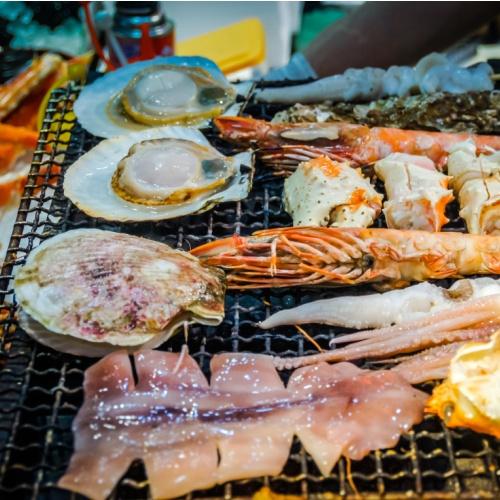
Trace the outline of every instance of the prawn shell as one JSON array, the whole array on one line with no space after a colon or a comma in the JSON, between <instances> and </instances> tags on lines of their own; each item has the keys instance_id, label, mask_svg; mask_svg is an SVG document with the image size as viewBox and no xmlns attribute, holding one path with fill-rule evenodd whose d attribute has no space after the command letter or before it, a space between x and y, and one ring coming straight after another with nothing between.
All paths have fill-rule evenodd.
<instances>
[{"instance_id":1,"label":"prawn shell","mask_svg":"<svg viewBox=\"0 0 500 500\"><path fill-rule=\"evenodd\" d=\"M113 221L128 222L165 220L192 214L198 214L206 211L223 202L237 201L246 198L251 188L254 168L254 160L252 152L243 152L225 159L233 164L235 173L223 188L185 202L172 205L148 205L128 201L117 194L112 185L112 180L118 165L123 158L127 156L131 147L140 142L157 139L182 139L210 148L210 144L200 131L190 128L173 126L148 129L105 140L77 160L66 172L64 183L64 194L81 210L89 216ZM214 156L221 155L214 149Z\"/></svg>"},{"instance_id":2,"label":"prawn shell","mask_svg":"<svg viewBox=\"0 0 500 500\"><path fill-rule=\"evenodd\" d=\"M106 74L89 85L84 87L74 104L74 111L82 127L95 136L109 138L128 132L149 129L151 125L139 123L120 115L119 120L110 117L110 110L119 105L119 96L128 83L141 71L150 67L163 64L185 67L197 67L207 71L214 80L225 86L229 85L227 80L216 64L211 60L201 57L185 57L174 56L170 57L158 57L150 60L133 63ZM206 122L200 122L197 126L204 126Z\"/></svg>"}]
</instances>

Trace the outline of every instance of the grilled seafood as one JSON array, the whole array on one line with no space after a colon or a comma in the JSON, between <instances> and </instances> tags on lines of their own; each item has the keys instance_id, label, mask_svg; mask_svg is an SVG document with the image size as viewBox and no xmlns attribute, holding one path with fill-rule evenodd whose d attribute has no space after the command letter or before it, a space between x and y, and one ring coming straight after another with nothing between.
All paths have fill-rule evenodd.
<instances>
[{"instance_id":1,"label":"grilled seafood","mask_svg":"<svg viewBox=\"0 0 500 500\"><path fill-rule=\"evenodd\" d=\"M121 94L121 103L126 113L137 122L149 125L158 125L176 123L192 123L221 114L227 105L234 101L235 93L232 87L228 85L224 86L212 78L206 70L198 67L178 67L171 65L163 64L150 67L141 71L126 85Z\"/></svg>"},{"instance_id":2,"label":"grilled seafood","mask_svg":"<svg viewBox=\"0 0 500 500\"><path fill-rule=\"evenodd\" d=\"M443 132L465 132L487 134L500 133L500 92L496 91L470 92L462 94L438 93L414 95L406 97L392 97L371 102L367 104L341 102L337 103L327 102L309 105L297 103L289 108L279 112L273 117L272 122L277 123L318 122L347 122L363 124L370 126L381 126L407 129L428 130L435 130Z\"/></svg>"},{"instance_id":3,"label":"grilled seafood","mask_svg":"<svg viewBox=\"0 0 500 500\"><path fill-rule=\"evenodd\" d=\"M468 343L465 341L457 341L450 344L441 345L427 349L419 353L390 361L398 361L397 365L391 368L391 371L397 372L411 384L417 384L431 380L444 379L448 374L451 361L457 352L462 346Z\"/></svg>"},{"instance_id":4,"label":"grilled seafood","mask_svg":"<svg viewBox=\"0 0 500 500\"><path fill-rule=\"evenodd\" d=\"M372 224L381 211L382 197L371 185L368 179L363 176L359 169L354 169L346 162L335 162L323 156L300 164L295 172L285 180L283 196L285 209L292 217L294 226L366 227Z\"/></svg>"},{"instance_id":5,"label":"grilled seafood","mask_svg":"<svg viewBox=\"0 0 500 500\"><path fill-rule=\"evenodd\" d=\"M27 69L5 84L0 87L0 120L4 119L18 106L21 101L34 91L53 73L58 70L62 62L62 58L58 55L47 53L35 59Z\"/></svg>"},{"instance_id":6,"label":"grilled seafood","mask_svg":"<svg viewBox=\"0 0 500 500\"><path fill-rule=\"evenodd\" d=\"M221 114L235 99L236 93L215 63L203 57L159 57L126 65L102 77L84 88L75 103L74 109L79 121L85 129L97 136L109 138L132 131L141 131L151 127L167 124L180 125L203 125L209 118Z\"/></svg>"},{"instance_id":7,"label":"grilled seafood","mask_svg":"<svg viewBox=\"0 0 500 500\"><path fill-rule=\"evenodd\" d=\"M27 176L29 169L31 156L36 145L38 133L21 127L19 127L0 123L0 207L8 205L15 196L21 194L27 181Z\"/></svg>"},{"instance_id":8,"label":"grilled seafood","mask_svg":"<svg viewBox=\"0 0 500 500\"><path fill-rule=\"evenodd\" d=\"M325 228L301 227L297 228L281 228L259 231L248 237L235 236L214 241L193 249L191 253L207 264L222 267L228 271L228 283L230 288L247 288L280 287L302 285L353 285L361 283L371 283L393 287L403 286L411 282L476 274L500 274L500 237L457 233L430 233L423 231L406 231L372 228Z\"/></svg>"},{"instance_id":9,"label":"grilled seafood","mask_svg":"<svg viewBox=\"0 0 500 500\"><path fill-rule=\"evenodd\" d=\"M218 117L214 122L223 138L239 144L254 145L261 149L259 155L263 162L276 169L277 173L284 175L294 170L299 162L324 155L334 160L349 160L355 165L366 165L382 159L393 153L402 153L425 156L434 161L440 170L445 163L450 149L454 144L468 140L472 140L480 152L487 152L489 148L500 149L500 136L484 136L465 133L457 134L378 127L370 128L366 126L346 123L275 123L243 117Z\"/></svg>"},{"instance_id":10,"label":"grilled seafood","mask_svg":"<svg viewBox=\"0 0 500 500\"><path fill-rule=\"evenodd\" d=\"M58 235L43 243L29 254L26 264L15 275L14 286L17 299L23 310L21 325L29 334L42 343L61 351L79 355L100 356L120 346L136 349L142 347L156 347L165 341L184 323L190 320L206 324L219 324L224 316L224 276L219 270L203 266L194 257L157 242L128 235L93 229L77 229Z\"/></svg>"},{"instance_id":11,"label":"grilled seafood","mask_svg":"<svg viewBox=\"0 0 500 500\"><path fill-rule=\"evenodd\" d=\"M293 308L277 312L259 324L261 328L268 329L283 325L295 324L318 323L357 329L376 328L388 327L394 324L403 324L408 321L417 320L430 313L448 309L474 299L500 293L500 281L487 277L480 278L457 280L448 290L427 282L421 283L401 289L367 295L343 296L310 302Z\"/></svg>"},{"instance_id":12,"label":"grilled seafood","mask_svg":"<svg viewBox=\"0 0 500 500\"><path fill-rule=\"evenodd\" d=\"M480 343L470 342L460 347L450 364L449 376L443 384L435 388L426 408L427 412L438 414L449 427L468 427L478 432L487 433L500 439L500 332L496 332L488 343Z\"/></svg>"},{"instance_id":13,"label":"grilled seafood","mask_svg":"<svg viewBox=\"0 0 500 500\"><path fill-rule=\"evenodd\" d=\"M135 132L103 141L71 165L65 175L64 192L68 198L87 214L109 220L128 221L158 220L174 218L189 214L203 212L222 202L244 199L250 190L253 172L252 156L248 151L231 157L226 157L213 148L199 130L182 127L164 127Z\"/></svg>"},{"instance_id":14,"label":"grilled seafood","mask_svg":"<svg viewBox=\"0 0 500 500\"><path fill-rule=\"evenodd\" d=\"M398 153L393 153L385 158L376 162L374 166L375 173L384 183L388 199L384 203L384 210L385 219L389 228L402 229L411 229L433 231L440 231L442 226L449 221L445 216L446 205L453 200L452 191L448 189L449 177L436 171L433 161L425 157Z\"/></svg>"},{"instance_id":15,"label":"grilled seafood","mask_svg":"<svg viewBox=\"0 0 500 500\"><path fill-rule=\"evenodd\" d=\"M350 343L350 345L313 355L293 358L275 358L275 364L278 369L285 369L296 368L320 362L331 362L346 361L364 358L383 358L402 353L409 353L436 346L471 340L485 341L500 328L500 293L483 297L477 298L444 310L430 313L419 319L409 321L388 327L348 334L335 338L330 342L336 346L345 343Z\"/></svg>"},{"instance_id":16,"label":"grilled seafood","mask_svg":"<svg viewBox=\"0 0 500 500\"><path fill-rule=\"evenodd\" d=\"M261 101L268 102L291 103L299 102L304 103L319 102L327 100L336 101L357 101L370 100L393 95L404 96L416 91L423 93L432 93L440 91L455 93L486 90L491 91L494 87L491 77L493 70L488 64L484 63L468 68L464 68L450 61L446 56L436 53L431 53L420 60L415 67L401 66L392 66L386 70L376 68L348 69L342 74L330 76L309 83L293 86L267 88L256 92L256 98Z\"/></svg>"},{"instance_id":17,"label":"grilled seafood","mask_svg":"<svg viewBox=\"0 0 500 500\"><path fill-rule=\"evenodd\" d=\"M492 154L476 156L478 148L471 142L467 141L453 146L447 163L449 175L453 176L452 185L459 200L461 209L459 214L466 221L468 232L475 234L500 234L500 151L493 152Z\"/></svg>"},{"instance_id":18,"label":"grilled seafood","mask_svg":"<svg viewBox=\"0 0 500 500\"><path fill-rule=\"evenodd\" d=\"M134 355L138 383L134 381L130 361L125 352L113 353L86 370L84 384L85 400L73 423L75 450L68 469L57 485L97 500L106 498L134 459L143 458L153 498L171 498L231 480L278 474L286 463L293 438L296 434L323 474L327 475L342 455L359 461L371 450L395 445L400 436L421 420L427 395L411 387L401 376L392 372L362 370L347 362L332 366L324 363L294 371L285 387L268 356L248 354L220 354L212 357L210 385L195 361L189 355L147 350Z\"/></svg>"}]
</instances>

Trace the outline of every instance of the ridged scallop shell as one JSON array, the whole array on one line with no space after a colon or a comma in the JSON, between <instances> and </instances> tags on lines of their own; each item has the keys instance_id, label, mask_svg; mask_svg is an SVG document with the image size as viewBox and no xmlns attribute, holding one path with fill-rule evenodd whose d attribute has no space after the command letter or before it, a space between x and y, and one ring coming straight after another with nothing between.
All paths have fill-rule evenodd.
<instances>
[{"instance_id":1,"label":"ridged scallop shell","mask_svg":"<svg viewBox=\"0 0 500 500\"><path fill-rule=\"evenodd\" d=\"M27 332L42 343L64 352L89 356L99 356L120 347L135 349L143 347L153 348L167 340L183 322L190 321L213 325L221 323L224 313L224 277L222 271L203 265L188 253L173 249L162 243L125 234L93 229L78 229L61 234L46 241L29 254L26 264L15 275L14 286L17 299L22 308L21 323Z\"/></svg>"},{"instance_id":2,"label":"ridged scallop shell","mask_svg":"<svg viewBox=\"0 0 500 500\"><path fill-rule=\"evenodd\" d=\"M235 201L245 198L250 190L253 174L253 155L249 152L243 152L227 159L235 168L235 174L223 188L186 202L173 205L149 205L134 203L121 198L112 188L112 179L118 164L128 153L132 146L143 141L166 138L181 139L212 148L202 133L195 129L182 127L161 127L128 134L103 141L71 165L65 174L64 193L78 208L90 216L117 221L139 221L168 219L203 212L222 202ZM214 155L221 155L214 148Z\"/></svg>"}]
</instances>

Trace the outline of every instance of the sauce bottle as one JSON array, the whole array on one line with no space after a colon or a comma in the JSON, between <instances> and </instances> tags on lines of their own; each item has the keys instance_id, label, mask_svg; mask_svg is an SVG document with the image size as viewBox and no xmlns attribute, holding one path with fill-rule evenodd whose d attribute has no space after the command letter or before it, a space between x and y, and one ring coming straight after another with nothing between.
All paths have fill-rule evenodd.
<instances>
[{"instance_id":1,"label":"sauce bottle","mask_svg":"<svg viewBox=\"0 0 500 500\"><path fill-rule=\"evenodd\" d=\"M158 1L117 1L116 6L116 11L113 19L112 32L125 58L130 62L141 60L150 59L156 56L168 56L174 54L174 23L163 14ZM120 66L120 58L113 49L113 43L108 43L109 52L111 60L116 66Z\"/></svg>"}]
</instances>

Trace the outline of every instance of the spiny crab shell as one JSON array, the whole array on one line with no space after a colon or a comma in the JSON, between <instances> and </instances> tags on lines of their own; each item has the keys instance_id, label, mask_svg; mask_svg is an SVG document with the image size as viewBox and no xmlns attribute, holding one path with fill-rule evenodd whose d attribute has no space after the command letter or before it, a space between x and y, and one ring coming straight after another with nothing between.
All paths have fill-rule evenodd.
<instances>
[{"instance_id":1,"label":"spiny crab shell","mask_svg":"<svg viewBox=\"0 0 500 500\"><path fill-rule=\"evenodd\" d=\"M426 408L426 412L438 414L449 427L468 427L478 432L490 434L500 439L500 331L497 331L488 343L472 342L461 347L451 362L449 375L445 382L435 388Z\"/></svg>"},{"instance_id":2,"label":"spiny crab shell","mask_svg":"<svg viewBox=\"0 0 500 500\"><path fill-rule=\"evenodd\" d=\"M30 253L25 265L15 275L14 286L17 299L22 308L20 319L21 326L38 341L55 349L76 355L101 356L119 348L134 350L141 348L154 348L166 341L184 322L195 322L211 325L218 325L223 320L225 287L224 272L203 264L189 254L158 242L125 234L93 229L79 229L66 232L47 240Z\"/></svg>"}]
</instances>

